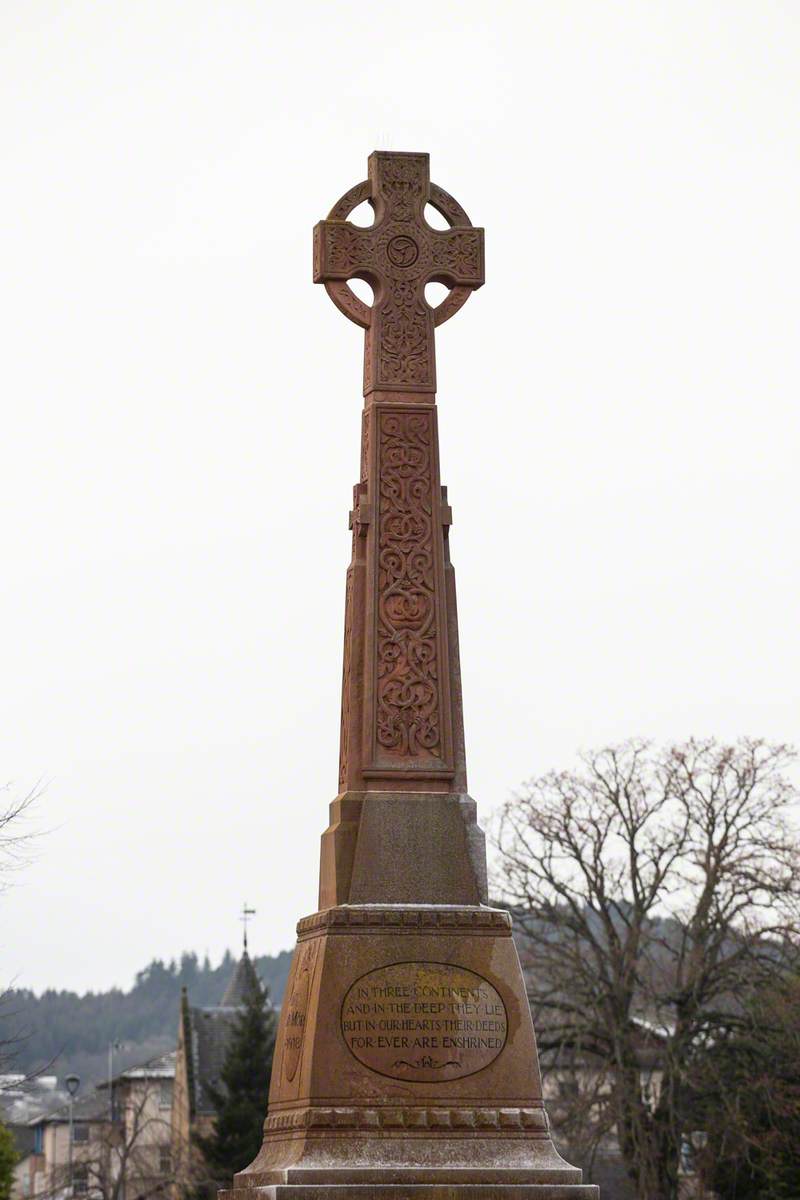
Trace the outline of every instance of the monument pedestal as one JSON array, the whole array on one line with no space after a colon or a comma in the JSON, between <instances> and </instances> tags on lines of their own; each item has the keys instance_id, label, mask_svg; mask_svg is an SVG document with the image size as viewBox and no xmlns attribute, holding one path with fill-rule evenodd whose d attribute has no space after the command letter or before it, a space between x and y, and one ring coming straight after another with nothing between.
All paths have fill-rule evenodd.
<instances>
[{"instance_id":1,"label":"monument pedestal","mask_svg":"<svg viewBox=\"0 0 800 1200\"><path fill-rule=\"evenodd\" d=\"M560 1158L550 1139L542 1097L533 1027L508 913L481 905L338 905L299 921L298 942L282 1008L263 1147L256 1160L235 1178L235 1190L258 1188L274 1200L327 1200L354 1195L369 1200L431 1197L431 1188L446 1188L447 1199L495 1200L500 1197L596 1200L595 1186L580 1186L581 1173Z\"/></svg>"}]
</instances>

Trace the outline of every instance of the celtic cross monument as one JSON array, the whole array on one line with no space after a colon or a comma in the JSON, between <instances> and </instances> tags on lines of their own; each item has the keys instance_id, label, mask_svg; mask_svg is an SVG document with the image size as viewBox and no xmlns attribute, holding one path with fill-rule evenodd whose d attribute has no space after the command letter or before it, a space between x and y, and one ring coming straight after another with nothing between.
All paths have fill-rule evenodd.
<instances>
[{"instance_id":1,"label":"celtic cross monument","mask_svg":"<svg viewBox=\"0 0 800 1200\"><path fill-rule=\"evenodd\" d=\"M434 328L455 314L484 279L484 236L453 197L430 181L427 154L376 152L369 158L369 178L346 193L314 231L314 277L344 314L365 329L364 386L360 479L354 490L352 560L347 574L339 786L321 848L319 911L298 922L298 941L281 1011L262 1149L254 1162L238 1174L226 1200L244 1200L244 1190L270 1193L264 1200L412 1200L596 1200L597 1191L558 1155L549 1136L531 1017L508 914L488 905L484 840L467 790L455 586L448 548L451 513L439 474ZM375 211L371 228L356 227L346 219L366 199ZM424 288L433 279L451 289L438 308L427 304ZM347 285L355 277L370 282L375 302L367 307ZM423 212L429 203L448 221L447 230L430 227Z\"/></svg>"}]
</instances>

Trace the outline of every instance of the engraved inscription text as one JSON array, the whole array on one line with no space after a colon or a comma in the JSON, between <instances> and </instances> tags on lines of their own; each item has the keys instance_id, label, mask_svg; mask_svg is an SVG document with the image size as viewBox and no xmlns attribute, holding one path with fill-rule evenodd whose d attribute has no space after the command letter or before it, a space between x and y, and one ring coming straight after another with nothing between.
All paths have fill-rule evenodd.
<instances>
[{"instance_id":1,"label":"engraved inscription text","mask_svg":"<svg viewBox=\"0 0 800 1200\"><path fill-rule=\"evenodd\" d=\"M485 1068L502 1052L507 1036L507 1015L501 996L490 982L466 968L436 962L402 962L380 968L356 980L345 996L341 1016L342 1034L349 1049L362 1064L384 1076L418 1082L438 1082L465 1077Z\"/></svg>"}]
</instances>

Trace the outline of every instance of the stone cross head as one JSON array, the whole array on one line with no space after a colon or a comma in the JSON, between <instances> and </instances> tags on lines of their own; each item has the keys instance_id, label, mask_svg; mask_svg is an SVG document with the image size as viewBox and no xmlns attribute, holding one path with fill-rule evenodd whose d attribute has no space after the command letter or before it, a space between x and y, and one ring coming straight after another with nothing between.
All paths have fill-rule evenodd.
<instances>
[{"instance_id":1,"label":"stone cross head","mask_svg":"<svg viewBox=\"0 0 800 1200\"><path fill-rule=\"evenodd\" d=\"M331 299L346 316L365 329L364 392L436 392L434 327L451 317L484 281L484 229L473 227L465 211L447 192L430 182L428 153L375 152L369 158L369 179L350 189L314 229L314 282L323 283ZM376 221L368 228L361 228L346 219L365 199L373 206ZM368 281L374 292L373 306L363 304L346 282L354 277ZM430 306L425 297L425 285L434 280L452 289L437 307ZM429 203L449 222L450 228L442 231L429 225L423 213Z\"/></svg>"}]
</instances>

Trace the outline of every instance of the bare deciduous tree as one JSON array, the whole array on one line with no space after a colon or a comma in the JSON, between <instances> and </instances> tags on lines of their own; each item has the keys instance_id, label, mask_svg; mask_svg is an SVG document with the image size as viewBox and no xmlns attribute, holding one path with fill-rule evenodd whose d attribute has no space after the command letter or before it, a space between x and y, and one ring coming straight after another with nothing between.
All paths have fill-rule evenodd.
<instances>
[{"instance_id":1,"label":"bare deciduous tree","mask_svg":"<svg viewBox=\"0 0 800 1200\"><path fill-rule=\"evenodd\" d=\"M28 823L33 807L42 794L42 790L38 785L22 796L12 797L10 784L0 788L0 892L7 884L7 876L13 871L25 865L28 861L31 844L35 836Z\"/></svg>"},{"instance_id":2,"label":"bare deciduous tree","mask_svg":"<svg viewBox=\"0 0 800 1200\"><path fill-rule=\"evenodd\" d=\"M171 1140L170 1117L159 1112L159 1090L149 1085L128 1094L122 1102L117 1121L106 1127L105 1136L85 1164L87 1193L99 1200L142 1200L166 1192L172 1181L171 1162L166 1160Z\"/></svg>"},{"instance_id":3,"label":"bare deciduous tree","mask_svg":"<svg viewBox=\"0 0 800 1200\"><path fill-rule=\"evenodd\" d=\"M621 1152L641 1200L675 1200L678 1194L681 1145L686 1133L684 1104L694 1059L722 1032L736 1026L744 996L781 972L797 950L800 890L798 840L788 812L799 793L785 774L795 755L789 748L752 739L725 746L708 739L660 750L638 741L582 756L582 768L533 780L502 810L497 829L500 888L516 913L540 1044L545 1053L570 1054L595 1065L586 1078L605 1080L590 1101L598 1137L613 1122ZM642 1085L642 1056L658 1049L659 1083L648 1096Z\"/></svg>"}]
</instances>

